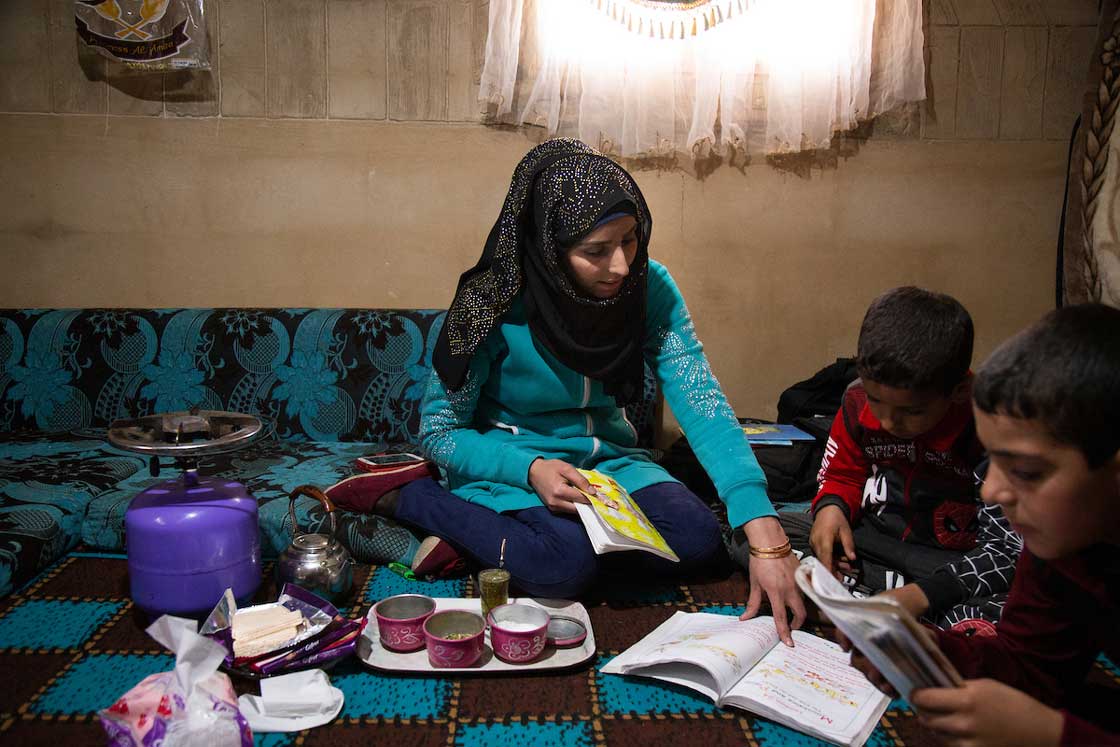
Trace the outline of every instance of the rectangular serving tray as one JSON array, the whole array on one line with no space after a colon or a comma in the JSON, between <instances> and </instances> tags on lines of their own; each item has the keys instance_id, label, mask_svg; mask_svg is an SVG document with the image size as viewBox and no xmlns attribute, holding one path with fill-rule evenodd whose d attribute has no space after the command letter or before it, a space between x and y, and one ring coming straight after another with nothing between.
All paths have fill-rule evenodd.
<instances>
[{"instance_id":1,"label":"rectangular serving tray","mask_svg":"<svg viewBox=\"0 0 1120 747\"><path fill-rule=\"evenodd\" d=\"M570 617L579 620L587 629L587 636L581 644L566 649L548 645L539 659L525 664L510 664L499 659L493 654L488 630L485 635L485 646L479 662L468 668L437 668L430 665L426 649L408 653L398 653L384 648L380 643L376 619L371 610L367 615L368 621L358 642L357 655L364 664L377 669L404 672L441 674L451 672L458 674L471 673L502 673L562 669L584 663L596 653L595 642L591 622L586 609L582 604L568 600L517 598L510 601L542 607L550 614ZM481 614L481 601L476 598L444 598L436 597L436 610L466 610Z\"/></svg>"}]
</instances>

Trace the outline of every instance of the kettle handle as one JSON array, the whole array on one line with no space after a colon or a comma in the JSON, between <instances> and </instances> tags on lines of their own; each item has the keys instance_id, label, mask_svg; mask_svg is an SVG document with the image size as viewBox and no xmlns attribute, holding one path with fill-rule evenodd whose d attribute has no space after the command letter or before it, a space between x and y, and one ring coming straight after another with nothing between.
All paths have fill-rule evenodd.
<instances>
[{"instance_id":1,"label":"kettle handle","mask_svg":"<svg viewBox=\"0 0 1120 747\"><path fill-rule=\"evenodd\" d=\"M291 519L293 538L297 533L298 527L295 509L296 499L301 495L309 497L321 503L330 519L331 537L335 537L337 527L335 509L334 505L323 491L313 485L302 485L293 489L290 494L289 513Z\"/></svg>"}]
</instances>

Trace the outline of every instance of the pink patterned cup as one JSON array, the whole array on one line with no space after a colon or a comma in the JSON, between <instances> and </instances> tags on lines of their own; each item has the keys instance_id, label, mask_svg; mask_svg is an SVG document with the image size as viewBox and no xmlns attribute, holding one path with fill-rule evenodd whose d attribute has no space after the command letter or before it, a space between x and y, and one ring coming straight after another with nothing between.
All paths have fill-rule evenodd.
<instances>
[{"instance_id":1,"label":"pink patterned cup","mask_svg":"<svg viewBox=\"0 0 1120 747\"><path fill-rule=\"evenodd\" d=\"M392 651L405 652L417 651L425 646L423 624L435 611L436 604L434 599L425 595L411 594L404 594L386 598L377 603L373 609L378 626L379 639L383 647Z\"/></svg>"},{"instance_id":2,"label":"pink patterned cup","mask_svg":"<svg viewBox=\"0 0 1120 747\"><path fill-rule=\"evenodd\" d=\"M424 623L423 628L426 641L428 658L431 665L437 668L460 668L473 666L481 657L484 647L485 622L478 614L461 610L444 610L431 615Z\"/></svg>"},{"instance_id":3,"label":"pink patterned cup","mask_svg":"<svg viewBox=\"0 0 1120 747\"><path fill-rule=\"evenodd\" d=\"M504 661L511 663L526 663L537 659L545 648L550 617L546 611L538 607L522 604L511 603L496 607L490 611L489 618L491 629L491 643L495 655Z\"/></svg>"}]
</instances>

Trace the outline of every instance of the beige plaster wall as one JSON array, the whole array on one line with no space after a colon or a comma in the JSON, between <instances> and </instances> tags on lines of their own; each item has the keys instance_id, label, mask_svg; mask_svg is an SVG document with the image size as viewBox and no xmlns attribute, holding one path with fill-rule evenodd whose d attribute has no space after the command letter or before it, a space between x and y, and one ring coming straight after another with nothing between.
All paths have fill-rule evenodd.
<instances>
[{"instance_id":1,"label":"beige plaster wall","mask_svg":"<svg viewBox=\"0 0 1120 747\"><path fill-rule=\"evenodd\" d=\"M474 262L505 193L512 168L532 143L527 133L469 125L0 114L0 303L4 306L446 306L460 272ZM805 178L759 164L740 171L723 167L702 181L682 172L637 172L655 218L651 254L669 265L685 293L716 372L740 414L771 415L781 389L837 356L851 353L864 307L875 294L896 284L913 283L955 294L969 307L977 321L979 354L1050 307L1065 150L1061 142L950 142L870 139L855 157Z\"/></svg>"},{"instance_id":2,"label":"beige plaster wall","mask_svg":"<svg viewBox=\"0 0 1120 747\"><path fill-rule=\"evenodd\" d=\"M460 272L474 262L503 197L512 168L541 133L483 128L475 98L486 36L487 0L206 0L206 23L213 53L213 71L132 77L95 56L79 61L74 49L73 0L0 1L0 27L13 42L0 47L0 306L446 306ZM758 162L743 170L722 166L703 179L675 170L636 173L654 213L653 255L669 264L686 295L715 369L741 415L772 416L780 390L854 348L856 327L870 298L895 284L914 283L956 294L972 311L978 326L978 357L1051 306L1067 133L1077 111L1097 22L1096 0L926 0L927 102L878 121L854 156L803 177Z\"/></svg>"}]
</instances>

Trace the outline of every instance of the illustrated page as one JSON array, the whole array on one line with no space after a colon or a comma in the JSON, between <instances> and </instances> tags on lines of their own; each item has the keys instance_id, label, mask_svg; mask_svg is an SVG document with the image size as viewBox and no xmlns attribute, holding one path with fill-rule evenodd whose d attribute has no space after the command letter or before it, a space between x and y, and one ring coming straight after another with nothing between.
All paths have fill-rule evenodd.
<instances>
[{"instance_id":1,"label":"illustrated page","mask_svg":"<svg viewBox=\"0 0 1120 747\"><path fill-rule=\"evenodd\" d=\"M590 483L593 492L584 494L592 501L592 506L602 522L617 533L676 557L661 535L625 490L613 479L599 472L591 470L580 470Z\"/></svg>"}]
</instances>

